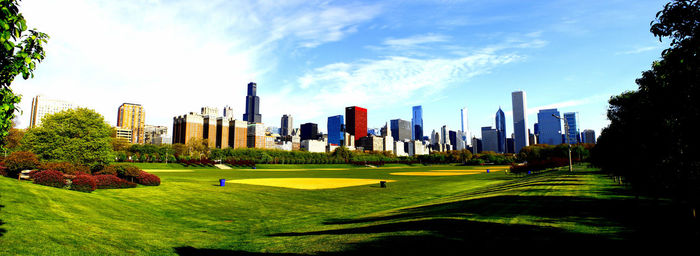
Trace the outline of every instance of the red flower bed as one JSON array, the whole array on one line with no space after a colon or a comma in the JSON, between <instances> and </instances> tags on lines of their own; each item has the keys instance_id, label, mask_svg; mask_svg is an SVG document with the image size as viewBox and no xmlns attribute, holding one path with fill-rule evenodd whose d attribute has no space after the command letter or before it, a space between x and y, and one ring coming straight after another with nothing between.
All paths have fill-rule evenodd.
<instances>
[{"instance_id":1,"label":"red flower bed","mask_svg":"<svg viewBox=\"0 0 700 256\"><path fill-rule=\"evenodd\" d=\"M142 170L138 176L137 175L136 182L139 184L149 186L159 186L161 182L159 177L153 174L148 173L143 171Z\"/></svg>"},{"instance_id":2,"label":"red flower bed","mask_svg":"<svg viewBox=\"0 0 700 256\"><path fill-rule=\"evenodd\" d=\"M37 184L61 188L66 185L66 181L63 176L63 173L58 171L52 170L48 170L46 171L42 171L37 173L33 175L34 183Z\"/></svg>"},{"instance_id":3,"label":"red flower bed","mask_svg":"<svg viewBox=\"0 0 700 256\"><path fill-rule=\"evenodd\" d=\"M99 189L108 189L129 188L137 187L136 183L131 182L121 179L114 175L105 174L103 175L98 175L92 176L95 178L97 187Z\"/></svg>"},{"instance_id":4,"label":"red flower bed","mask_svg":"<svg viewBox=\"0 0 700 256\"><path fill-rule=\"evenodd\" d=\"M97 187L97 182L95 178L93 176L84 174L79 174L81 175L76 175L76 177L72 179L72 183L70 189L73 190L84 192L89 192L94 191Z\"/></svg>"}]
</instances>

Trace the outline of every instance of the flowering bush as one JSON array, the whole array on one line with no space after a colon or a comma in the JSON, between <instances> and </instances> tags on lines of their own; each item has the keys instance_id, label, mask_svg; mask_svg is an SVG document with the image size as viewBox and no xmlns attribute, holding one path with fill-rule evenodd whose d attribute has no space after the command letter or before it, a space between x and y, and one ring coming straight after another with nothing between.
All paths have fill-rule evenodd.
<instances>
[{"instance_id":1,"label":"flowering bush","mask_svg":"<svg viewBox=\"0 0 700 256\"><path fill-rule=\"evenodd\" d=\"M97 173L102 174L106 174L115 175L120 178L129 180L133 181L137 177L138 177L141 171L138 167L128 164L115 164L111 165L103 167L105 168L101 171Z\"/></svg>"},{"instance_id":2,"label":"flowering bush","mask_svg":"<svg viewBox=\"0 0 700 256\"><path fill-rule=\"evenodd\" d=\"M19 152L14 152L5 158L4 162L4 166L7 167L6 174L7 172L7 176L16 177L23 170L36 168L39 164L38 157L34 153L26 151L17 151Z\"/></svg>"},{"instance_id":3,"label":"flowering bush","mask_svg":"<svg viewBox=\"0 0 700 256\"><path fill-rule=\"evenodd\" d=\"M66 185L66 181L63 176L63 173L58 171L52 170L46 170L48 171L43 171L33 174L34 179L34 183L37 184L48 186L61 188Z\"/></svg>"},{"instance_id":4,"label":"flowering bush","mask_svg":"<svg viewBox=\"0 0 700 256\"><path fill-rule=\"evenodd\" d=\"M85 174L79 174L81 175L76 175L76 177L72 179L72 183L70 187L71 190L74 190L84 192L89 192L94 191L97 187L97 182L96 180L93 176Z\"/></svg>"},{"instance_id":5,"label":"flowering bush","mask_svg":"<svg viewBox=\"0 0 700 256\"><path fill-rule=\"evenodd\" d=\"M136 179L136 182L139 184L149 186L156 186L160 185L160 178L156 175L141 171L139 175Z\"/></svg>"},{"instance_id":6,"label":"flowering bush","mask_svg":"<svg viewBox=\"0 0 700 256\"><path fill-rule=\"evenodd\" d=\"M90 171L89 167L81 165L74 165L68 162L46 162L39 165L39 169L42 170L54 170L62 172L66 174L73 175L77 175L77 173L90 173Z\"/></svg>"},{"instance_id":7,"label":"flowering bush","mask_svg":"<svg viewBox=\"0 0 700 256\"><path fill-rule=\"evenodd\" d=\"M98 189L109 189L128 188L132 188L137 186L135 183L127 181L116 176L117 175L105 174L97 175L93 176L96 181L96 185Z\"/></svg>"}]
</instances>

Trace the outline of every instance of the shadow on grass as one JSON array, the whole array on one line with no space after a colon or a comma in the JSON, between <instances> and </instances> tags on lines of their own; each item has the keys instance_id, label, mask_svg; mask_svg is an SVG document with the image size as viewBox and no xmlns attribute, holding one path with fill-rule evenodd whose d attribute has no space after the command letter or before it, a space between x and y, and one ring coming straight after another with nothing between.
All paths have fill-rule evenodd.
<instances>
[{"instance_id":1,"label":"shadow on grass","mask_svg":"<svg viewBox=\"0 0 700 256\"><path fill-rule=\"evenodd\" d=\"M614 251L623 248L637 250L650 247L660 248L671 245L675 248L693 247L698 236L692 229L687 228L687 219L682 219L679 208L661 201L625 199L614 187L600 188L592 187L590 191L578 191L583 194L594 194L600 198L577 196L546 196L547 186L581 186L577 177L557 176L539 176L475 190L453 197L451 201L402 209L375 217L327 220L328 229L305 232L270 233L269 237L298 237L303 240L305 236L347 236L349 240L357 239L357 235L370 235L359 242L346 242L342 252L314 252L313 255L374 255L378 254L399 255L423 255L462 254L480 249L489 249L495 252L540 249L558 249L582 251L597 250L612 247ZM182 247L175 250L181 255L261 255L257 253ZM528 192L515 195L495 194L504 191ZM528 219L536 224L506 224L518 222L522 223Z\"/></svg>"},{"instance_id":2,"label":"shadow on grass","mask_svg":"<svg viewBox=\"0 0 700 256\"><path fill-rule=\"evenodd\" d=\"M0 218L0 236L1 238L7 231L7 230L3 228L1 228L2 225L5 224ZM2 211L2 209L4 206L5 205L0 205L0 211Z\"/></svg>"}]
</instances>

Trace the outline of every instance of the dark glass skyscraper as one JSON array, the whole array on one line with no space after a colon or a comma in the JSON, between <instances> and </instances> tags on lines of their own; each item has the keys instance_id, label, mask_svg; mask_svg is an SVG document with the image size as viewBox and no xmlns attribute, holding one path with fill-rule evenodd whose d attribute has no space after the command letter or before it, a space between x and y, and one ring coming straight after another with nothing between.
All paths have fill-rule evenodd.
<instances>
[{"instance_id":1,"label":"dark glass skyscraper","mask_svg":"<svg viewBox=\"0 0 700 256\"><path fill-rule=\"evenodd\" d=\"M246 100L246 111L243 116L243 120L252 123L261 123L261 115L259 112L259 98L256 94L257 84L251 81L248 85Z\"/></svg>"},{"instance_id":2,"label":"dark glass skyscraper","mask_svg":"<svg viewBox=\"0 0 700 256\"><path fill-rule=\"evenodd\" d=\"M287 114L286 114L282 116L281 121L280 135L284 136L288 136L292 134L291 133L293 129L293 118L291 115Z\"/></svg>"},{"instance_id":3,"label":"dark glass skyscraper","mask_svg":"<svg viewBox=\"0 0 700 256\"><path fill-rule=\"evenodd\" d=\"M400 141L409 140L412 138L411 133L411 123L408 121L400 119L393 119L395 120L390 120L390 129L392 134L391 134L394 140L396 141Z\"/></svg>"},{"instance_id":4,"label":"dark glass skyscraper","mask_svg":"<svg viewBox=\"0 0 700 256\"><path fill-rule=\"evenodd\" d=\"M346 107L345 116L347 118L346 123L346 130L349 134L354 135L355 141L357 141L361 138L367 136L367 109L355 106L350 107Z\"/></svg>"},{"instance_id":5,"label":"dark glass skyscraper","mask_svg":"<svg viewBox=\"0 0 700 256\"><path fill-rule=\"evenodd\" d=\"M414 106L413 109L412 126L411 124L412 134L411 136L413 140L419 140L423 139L423 125L422 110L422 106L418 105L420 106Z\"/></svg>"},{"instance_id":6,"label":"dark glass skyscraper","mask_svg":"<svg viewBox=\"0 0 700 256\"><path fill-rule=\"evenodd\" d=\"M318 138L318 129L317 124L313 123L305 123L300 126L300 139L303 140L313 140Z\"/></svg>"},{"instance_id":7,"label":"dark glass skyscraper","mask_svg":"<svg viewBox=\"0 0 700 256\"><path fill-rule=\"evenodd\" d=\"M328 117L327 125L328 133L328 143L330 144L341 145L341 142L344 138L344 124L343 126L344 120L343 115L337 115L335 116Z\"/></svg>"},{"instance_id":8,"label":"dark glass skyscraper","mask_svg":"<svg viewBox=\"0 0 700 256\"><path fill-rule=\"evenodd\" d=\"M506 151L506 122L504 113L499 106L499 109L496 114L495 119L495 121L496 129L498 133L498 147L497 152L501 153L505 153Z\"/></svg>"},{"instance_id":9,"label":"dark glass skyscraper","mask_svg":"<svg viewBox=\"0 0 700 256\"><path fill-rule=\"evenodd\" d=\"M579 137L579 132L577 124L578 118L578 116L576 112L567 112L569 113L564 113L564 118L568 124L569 128L567 131L565 131L568 137L569 141L564 140L564 144L565 143L575 144L580 142Z\"/></svg>"}]
</instances>

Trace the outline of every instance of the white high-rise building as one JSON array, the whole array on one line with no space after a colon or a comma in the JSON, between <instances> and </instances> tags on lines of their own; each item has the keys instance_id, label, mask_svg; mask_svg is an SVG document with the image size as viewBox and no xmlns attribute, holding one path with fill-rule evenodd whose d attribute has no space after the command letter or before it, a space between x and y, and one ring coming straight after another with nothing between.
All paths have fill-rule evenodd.
<instances>
[{"instance_id":1,"label":"white high-rise building","mask_svg":"<svg viewBox=\"0 0 700 256\"><path fill-rule=\"evenodd\" d=\"M75 109L77 106L69 102L63 101L62 100L48 99L41 95L39 95L33 98L32 103L30 121L30 127L33 128L41 125L41 121L44 116L50 114L54 114L62 111L71 109Z\"/></svg>"},{"instance_id":2,"label":"white high-rise building","mask_svg":"<svg viewBox=\"0 0 700 256\"><path fill-rule=\"evenodd\" d=\"M452 145L452 144L449 137L449 128L446 126L448 125L443 125L441 129L441 133L440 144L447 145Z\"/></svg>"},{"instance_id":3,"label":"white high-rise building","mask_svg":"<svg viewBox=\"0 0 700 256\"><path fill-rule=\"evenodd\" d=\"M517 153L524 147L529 145L529 140L527 127L527 112L526 93L523 91L516 91L512 93L512 106L513 120L515 139L514 143L515 147L515 153Z\"/></svg>"},{"instance_id":4,"label":"white high-rise building","mask_svg":"<svg viewBox=\"0 0 700 256\"><path fill-rule=\"evenodd\" d=\"M461 127L462 135L461 133L462 141L464 141L468 147L471 145L471 135L469 131L468 118L468 109L465 107L460 110L461 114Z\"/></svg>"}]
</instances>

